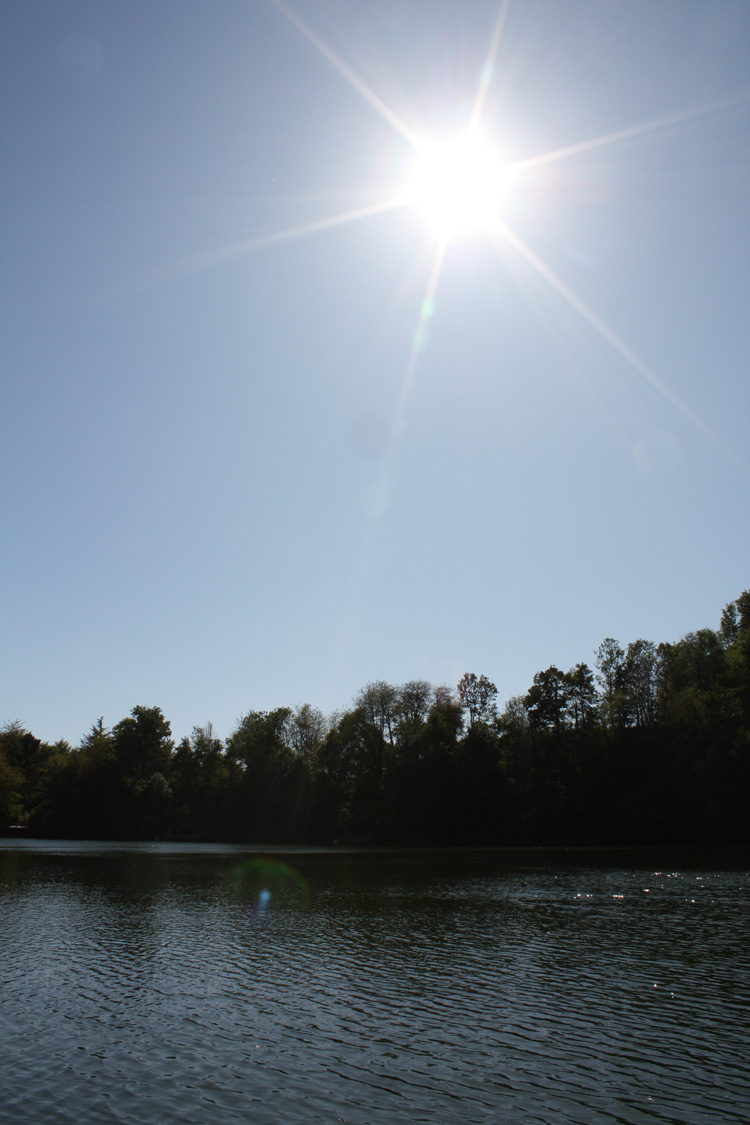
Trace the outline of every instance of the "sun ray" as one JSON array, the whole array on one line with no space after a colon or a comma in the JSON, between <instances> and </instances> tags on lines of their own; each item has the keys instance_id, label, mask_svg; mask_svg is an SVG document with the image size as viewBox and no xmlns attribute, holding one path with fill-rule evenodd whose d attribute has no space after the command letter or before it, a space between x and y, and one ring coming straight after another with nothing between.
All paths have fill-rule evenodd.
<instances>
[{"instance_id":1,"label":"sun ray","mask_svg":"<svg viewBox=\"0 0 750 1125\"><path fill-rule=\"evenodd\" d=\"M363 533L358 559L351 581L343 615L338 630L337 648L340 655L337 659L342 659L347 650L354 631L358 609L362 599L362 593L376 540L378 526L386 507L393 462L395 439L404 417L410 389L418 361L424 345L428 323L433 314L435 297L446 252L446 244L442 243L436 249L422 301L409 355L390 431L390 437L381 468L374 487L371 508Z\"/></svg>"},{"instance_id":2,"label":"sun ray","mask_svg":"<svg viewBox=\"0 0 750 1125\"><path fill-rule=\"evenodd\" d=\"M394 197L292 227L255 237L211 252L192 260L203 265L223 262L234 257L252 253L268 246L277 245L312 235L343 225L399 208L405 205L401 197Z\"/></svg>"},{"instance_id":3,"label":"sun ray","mask_svg":"<svg viewBox=\"0 0 750 1125\"><path fill-rule=\"evenodd\" d=\"M669 115L558 149L513 163L509 168L512 173L522 172L532 168L570 158L586 152L602 148L654 132L719 111L750 100L747 94L737 96Z\"/></svg>"},{"instance_id":4,"label":"sun ray","mask_svg":"<svg viewBox=\"0 0 750 1125\"><path fill-rule=\"evenodd\" d=\"M419 143L418 137L386 103L382 101L346 63L282 0L271 0L280 12L339 73L342 77L354 87L377 111L387 121L413 146L417 147Z\"/></svg>"},{"instance_id":5,"label":"sun ray","mask_svg":"<svg viewBox=\"0 0 750 1125\"><path fill-rule=\"evenodd\" d=\"M497 220L497 234L509 244L604 340L668 402L726 457L737 467L745 472L750 471L747 465L669 389L667 385L623 343L615 333L605 325L517 235L503 221Z\"/></svg>"},{"instance_id":6,"label":"sun ray","mask_svg":"<svg viewBox=\"0 0 750 1125\"><path fill-rule=\"evenodd\" d=\"M424 347L448 247L448 230L440 231L392 416L389 436L381 462L374 475L362 526L359 548L353 563L337 632L335 664L344 662L354 633L379 532L394 484L397 442ZM620 339L502 220L497 213L503 194L498 192L497 206L482 207L479 226L500 252L510 247L607 344L668 403L744 473L748 468ZM510 176L655 133L748 101L745 94L666 116L559 148L503 166L503 192ZM306 41L377 114L414 148L417 158L428 155L431 144L440 142L418 134L283 0L272 0L275 7ZM244 241L204 257L200 263L210 264L302 237L407 204L421 203L409 195L412 185L407 183L400 197ZM460 143L484 144L479 134L509 14L510 0L500 0L466 131ZM466 153L458 149L458 157L438 165L435 194L447 188L460 197L463 184L450 185L453 164L462 169L466 178ZM468 177L472 199L483 191Z\"/></svg>"},{"instance_id":7,"label":"sun ray","mask_svg":"<svg viewBox=\"0 0 750 1125\"><path fill-rule=\"evenodd\" d=\"M437 246L424 296L420 308L418 323L413 337L411 350L404 376L395 417L394 427L398 425L403 417L419 354L424 349L429 321L434 313L434 301L447 249L447 241L442 241Z\"/></svg>"},{"instance_id":8,"label":"sun ray","mask_svg":"<svg viewBox=\"0 0 750 1125\"><path fill-rule=\"evenodd\" d=\"M469 133L474 132L478 130L485 103L507 16L510 6L510 0L502 0L493 32L481 78L469 125Z\"/></svg>"},{"instance_id":9,"label":"sun ray","mask_svg":"<svg viewBox=\"0 0 750 1125\"><path fill-rule=\"evenodd\" d=\"M299 225L237 242L200 254L174 262L146 277L122 281L116 285L99 291L83 304L88 307L136 293L146 292L246 255L250 255L267 247L285 243L405 206L402 198L391 198Z\"/></svg>"}]
</instances>

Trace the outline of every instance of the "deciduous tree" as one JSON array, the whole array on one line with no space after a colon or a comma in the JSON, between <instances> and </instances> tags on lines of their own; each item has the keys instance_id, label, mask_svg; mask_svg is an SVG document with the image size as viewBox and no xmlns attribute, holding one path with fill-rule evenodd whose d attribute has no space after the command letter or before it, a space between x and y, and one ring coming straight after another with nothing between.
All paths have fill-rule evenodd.
<instances>
[{"instance_id":1,"label":"deciduous tree","mask_svg":"<svg viewBox=\"0 0 750 1125\"><path fill-rule=\"evenodd\" d=\"M525 704L530 724L533 729L540 730L554 729L557 734L564 728L569 696L569 686L565 674L553 665L544 671L535 674L533 684L525 698Z\"/></svg>"},{"instance_id":2,"label":"deciduous tree","mask_svg":"<svg viewBox=\"0 0 750 1125\"><path fill-rule=\"evenodd\" d=\"M595 718L597 698L593 674L590 668L584 663L579 663L565 674L565 680L567 687L567 695L568 711L576 731L592 727Z\"/></svg>"},{"instance_id":3,"label":"deciduous tree","mask_svg":"<svg viewBox=\"0 0 750 1125\"><path fill-rule=\"evenodd\" d=\"M601 688L600 706L604 724L610 727L623 725L625 710L624 679L625 669L625 652L614 638L608 637L600 645L596 653L596 665L599 671L597 678Z\"/></svg>"},{"instance_id":4,"label":"deciduous tree","mask_svg":"<svg viewBox=\"0 0 750 1125\"><path fill-rule=\"evenodd\" d=\"M460 705L468 712L470 728L480 722L489 723L493 717L495 712L495 701L498 693L495 685L483 674L479 676L473 673L465 673L457 685L457 694Z\"/></svg>"}]
</instances>

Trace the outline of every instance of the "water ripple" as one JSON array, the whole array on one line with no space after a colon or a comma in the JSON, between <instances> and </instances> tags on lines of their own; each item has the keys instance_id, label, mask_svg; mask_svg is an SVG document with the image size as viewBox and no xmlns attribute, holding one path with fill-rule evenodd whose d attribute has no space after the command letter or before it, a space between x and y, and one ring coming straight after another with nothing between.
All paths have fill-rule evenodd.
<instances>
[{"instance_id":1,"label":"water ripple","mask_svg":"<svg viewBox=\"0 0 750 1125\"><path fill-rule=\"evenodd\" d=\"M244 856L198 849L109 851L83 846L76 851L14 853L12 877L0 882L0 1024L4 1044L2 1121L109 1122L349 1122L543 1122L547 1125L746 1122L750 1117L746 1032L749 986L747 867L586 861L584 856L441 853L314 853L281 857L300 868L310 889L307 901L256 902L231 889L226 876Z\"/></svg>"}]
</instances>

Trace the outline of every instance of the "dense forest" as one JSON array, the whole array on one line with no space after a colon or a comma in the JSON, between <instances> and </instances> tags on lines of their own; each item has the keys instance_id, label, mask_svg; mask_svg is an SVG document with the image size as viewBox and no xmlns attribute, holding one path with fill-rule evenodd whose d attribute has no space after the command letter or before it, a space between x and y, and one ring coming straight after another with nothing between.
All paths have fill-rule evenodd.
<instances>
[{"instance_id":1,"label":"dense forest","mask_svg":"<svg viewBox=\"0 0 750 1125\"><path fill-rule=\"evenodd\" d=\"M394 844L508 845L750 842L750 590L725 607L718 630L701 629L674 643L604 640L595 654L594 670L582 662L566 672L553 665L535 675L528 692L497 708L497 689L486 676L466 673L455 690L417 680L397 686L379 680L364 686L349 709L327 718L310 704L245 714L224 743L209 725L196 728L176 746L161 708L138 706L110 730L99 719L74 749L67 742L43 743L16 721L0 730L0 825L3 831L45 837L100 839L189 839L278 844L352 842Z\"/></svg>"}]
</instances>

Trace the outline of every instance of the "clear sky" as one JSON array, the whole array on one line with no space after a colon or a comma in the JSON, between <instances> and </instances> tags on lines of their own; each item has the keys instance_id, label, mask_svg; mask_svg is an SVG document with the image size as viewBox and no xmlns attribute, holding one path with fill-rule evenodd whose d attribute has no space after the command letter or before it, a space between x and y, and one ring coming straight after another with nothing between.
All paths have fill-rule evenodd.
<instances>
[{"instance_id":1,"label":"clear sky","mask_svg":"<svg viewBox=\"0 0 750 1125\"><path fill-rule=\"evenodd\" d=\"M743 0L470 0L110 0L5 0L0 11L0 451L2 474L0 721L19 719L41 739L77 741L100 715L112 726L137 704L161 706L177 738L210 720L223 738L245 711L309 702L327 712L347 706L366 681L422 679L453 686L466 670L491 677L502 700L527 691L537 670L589 662L603 637L667 641L718 622L722 606L750 586L750 292L750 5Z\"/></svg>"}]
</instances>

